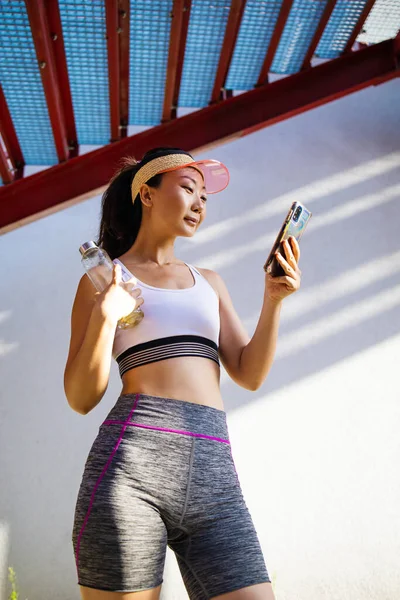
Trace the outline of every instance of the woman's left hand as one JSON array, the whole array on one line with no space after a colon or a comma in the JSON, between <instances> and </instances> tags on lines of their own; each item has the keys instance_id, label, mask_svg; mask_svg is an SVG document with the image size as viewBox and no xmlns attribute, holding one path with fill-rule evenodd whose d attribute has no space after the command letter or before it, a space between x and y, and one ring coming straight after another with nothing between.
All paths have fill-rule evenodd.
<instances>
[{"instance_id":1,"label":"woman's left hand","mask_svg":"<svg viewBox=\"0 0 400 600\"><path fill-rule=\"evenodd\" d=\"M273 277L270 272L266 272L266 292L271 300L275 302L279 302L299 289L301 280L301 272L298 266L298 262L300 257L300 249L297 240L292 236L287 240L283 240L283 246L286 257L285 259L278 250L275 254L277 260L285 272L284 276Z\"/></svg>"}]
</instances>

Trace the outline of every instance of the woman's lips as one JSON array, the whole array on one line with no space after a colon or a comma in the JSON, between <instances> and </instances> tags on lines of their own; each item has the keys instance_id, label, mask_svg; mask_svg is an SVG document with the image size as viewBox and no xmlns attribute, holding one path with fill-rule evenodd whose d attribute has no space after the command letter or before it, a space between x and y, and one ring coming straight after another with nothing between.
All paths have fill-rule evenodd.
<instances>
[{"instance_id":1,"label":"woman's lips","mask_svg":"<svg viewBox=\"0 0 400 600\"><path fill-rule=\"evenodd\" d=\"M194 225L197 225L198 221L194 219L189 218L185 218L185 220L186 220L190 223Z\"/></svg>"}]
</instances>

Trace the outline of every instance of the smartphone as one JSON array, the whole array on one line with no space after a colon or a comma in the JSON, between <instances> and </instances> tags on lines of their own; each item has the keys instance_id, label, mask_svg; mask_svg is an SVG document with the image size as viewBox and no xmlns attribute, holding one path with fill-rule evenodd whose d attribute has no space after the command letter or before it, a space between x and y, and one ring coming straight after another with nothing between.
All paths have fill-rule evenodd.
<instances>
[{"instance_id":1,"label":"smartphone","mask_svg":"<svg viewBox=\"0 0 400 600\"><path fill-rule=\"evenodd\" d=\"M297 241L299 241L312 215L312 214L305 206L298 202L294 202L291 207L284 221L280 231L275 241L267 260L264 265L264 271L267 271L268 267L271 266L271 275L274 277L285 275L285 272L275 257L275 253L278 249L284 258L286 257L283 247L282 242L292 236L296 238Z\"/></svg>"}]
</instances>

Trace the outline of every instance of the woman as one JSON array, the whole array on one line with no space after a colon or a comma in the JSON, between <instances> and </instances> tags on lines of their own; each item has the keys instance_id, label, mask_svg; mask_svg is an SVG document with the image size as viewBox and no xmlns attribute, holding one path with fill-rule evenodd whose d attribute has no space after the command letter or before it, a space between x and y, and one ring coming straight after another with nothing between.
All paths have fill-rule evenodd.
<instances>
[{"instance_id":1,"label":"woman","mask_svg":"<svg viewBox=\"0 0 400 600\"><path fill-rule=\"evenodd\" d=\"M192 237L205 219L207 195L225 189L230 177L226 167L217 161L195 161L189 153L173 148L159 148L149 151L139 163L129 158L112 180L103 197L99 243L117 262L110 287L97 294L86 275L81 278L72 310L70 346L64 382L68 402L75 411L85 415L99 403L107 388L112 357L117 360L124 388L102 425L89 453L78 494L73 531L73 545L80 588L83 600L159 599L167 545L174 551L190 599L274 600L274 595L255 528L242 494L231 451L224 408L220 390L220 359L234 382L248 390L257 390L265 379L273 361L282 300L300 287L299 250L296 240L285 244L285 256L276 255L287 276L275 278L266 273L264 301L257 329L250 340L235 311L222 278L212 270L196 268L175 257L174 246L177 236ZM143 305L144 319L132 329L117 329L117 322L126 312L126 290L130 289L138 307ZM121 284L121 264L134 275L130 283Z\"/></svg>"}]
</instances>

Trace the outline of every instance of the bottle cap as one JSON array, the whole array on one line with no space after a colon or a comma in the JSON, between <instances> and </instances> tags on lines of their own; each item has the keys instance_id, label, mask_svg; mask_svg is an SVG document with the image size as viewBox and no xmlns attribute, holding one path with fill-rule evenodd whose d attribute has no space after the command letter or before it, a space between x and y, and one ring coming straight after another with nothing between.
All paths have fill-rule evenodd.
<instances>
[{"instance_id":1,"label":"bottle cap","mask_svg":"<svg viewBox=\"0 0 400 600\"><path fill-rule=\"evenodd\" d=\"M90 240L90 241L83 243L79 248L80 253L83 255L88 249L93 248L97 248L97 244L94 241Z\"/></svg>"}]
</instances>

